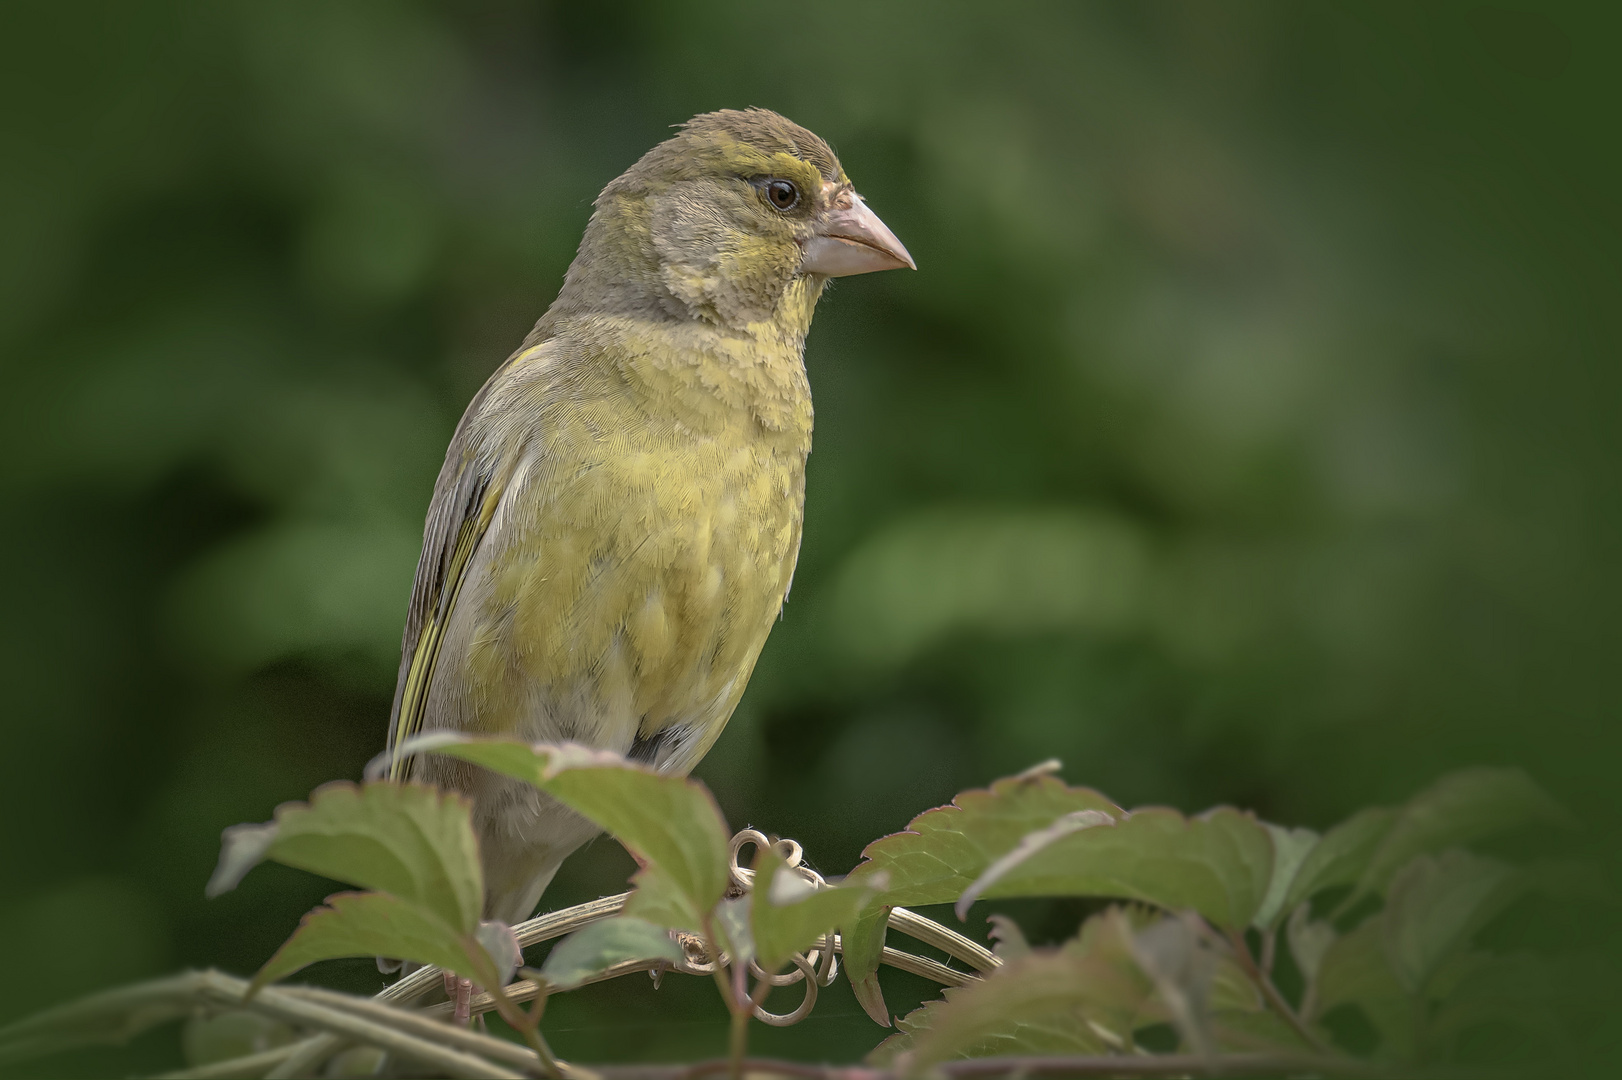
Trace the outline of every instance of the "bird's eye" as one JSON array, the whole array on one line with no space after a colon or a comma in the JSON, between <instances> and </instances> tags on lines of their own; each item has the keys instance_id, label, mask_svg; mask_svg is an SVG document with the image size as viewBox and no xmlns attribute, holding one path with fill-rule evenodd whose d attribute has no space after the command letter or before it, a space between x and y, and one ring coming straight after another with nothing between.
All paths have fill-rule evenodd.
<instances>
[{"instance_id":1,"label":"bird's eye","mask_svg":"<svg viewBox=\"0 0 1622 1080\"><path fill-rule=\"evenodd\" d=\"M787 211L794 208L800 200L800 194L798 188L791 182L779 179L769 181L765 186L766 195L773 206L781 211Z\"/></svg>"}]
</instances>

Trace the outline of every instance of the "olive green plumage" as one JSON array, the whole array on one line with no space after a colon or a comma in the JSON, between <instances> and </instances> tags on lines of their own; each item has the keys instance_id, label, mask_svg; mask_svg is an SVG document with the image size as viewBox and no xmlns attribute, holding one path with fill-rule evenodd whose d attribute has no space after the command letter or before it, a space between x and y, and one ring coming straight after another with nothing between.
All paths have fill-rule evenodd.
<instances>
[{"instance_id":1,"label":"olive green plumage","mask_svg":"<svg viewBox=\"0 0 1622 1080\"><path fill-rule=\"evenodd\" d=\"M389 746L432 728L583 742L684 774L709 750L737 703L792 579L801 533L805 462L811 446L812 406L802 355L814 307L828 275L911 264L904 250L853 194L831 150L821 139L770 111L746 110L700 115L604 189L558 298L521 346L474 397L453 438L432 499L407 622ZM457 788L472 796L487 884L487 915L513 922L528 916L563 858L596 832L590 824L526 787L459 763L431 756L392 760L390 773Z\"/></svg>"}]
</instances>

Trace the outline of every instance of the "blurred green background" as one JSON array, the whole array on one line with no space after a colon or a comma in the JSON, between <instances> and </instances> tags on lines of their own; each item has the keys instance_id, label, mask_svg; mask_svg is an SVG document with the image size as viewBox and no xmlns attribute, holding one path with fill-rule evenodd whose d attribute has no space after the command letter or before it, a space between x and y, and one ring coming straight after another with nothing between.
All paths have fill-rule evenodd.
<instances>
[{"instance_id":1,"label":"blurred green background","mask_svg":"<svg viewBox=\"0 0 1622 1080\"><path fill-rule=\"evenodd\" d=\"M1235 802L1287 823L1326 826L1363 803L1400 800L1449 767L1520 764L1584 817L1595 851L1614 860L1618 750L1619 276L1616 15L1540 4L661 4L148 2L8 5L0 16L0 490L7 605L0 651L0 924L7 963L0 1015L185 964L255 969L329 885L273 866L214 903L201 896L222 829L358 770L381 745L423 515L444 445L466 401L551 301L599 188L692 113L758 103L824 135L922 269L837 282L823 300L806 354L818 410L803 551L792 597L732 725L701 769L731 820L799 838L824 872L848 871L864 843L957 792L1049 757L1125 804ZM553 1045L586 1059L708 1057L724 1045L711 987L596 987L552 1007ZM798 1029L760 1034L759 1049L850 1060L880 1037L845 992ZM571 860L548 905L618 890L630 863L602 841ZM118 1074L179 1060L172 1033L72 1066ZM327 966L337 984L376 988L370 962ZM926 992L896 976L892 1006Z\"/></svg>"}]
</instances>

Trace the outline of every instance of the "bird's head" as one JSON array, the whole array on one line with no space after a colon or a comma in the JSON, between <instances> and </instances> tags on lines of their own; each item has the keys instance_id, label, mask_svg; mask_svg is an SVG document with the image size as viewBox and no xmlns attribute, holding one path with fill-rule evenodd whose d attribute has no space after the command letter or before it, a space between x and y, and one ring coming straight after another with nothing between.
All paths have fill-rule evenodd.
<instances>
[{"instance_id":1,"label":"bird's head","mask_svg":"<svg viewBox=\"0 0 1622 1080\"><path fill-rule=\"evenodd\" d=\"M759 324L805 325L826 278L915 266L904 246L859 197L826 141L770 110L754 108L707 113L688 121L677 135L653 148L602 192L564 292L588 290L607 307L658 308L666 317L700 320L740 330Z\"/></svg>"}]
</instances>

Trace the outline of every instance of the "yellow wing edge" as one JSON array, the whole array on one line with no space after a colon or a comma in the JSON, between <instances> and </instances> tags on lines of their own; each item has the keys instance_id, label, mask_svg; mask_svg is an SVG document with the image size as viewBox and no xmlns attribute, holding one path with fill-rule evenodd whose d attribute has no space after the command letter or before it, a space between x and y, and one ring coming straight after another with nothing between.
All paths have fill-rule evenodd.
<instances>
[{"instance_id":1,"label":"yellow wing edge","mask_svg":"<svg viewBox=\"0 0 1622 1080\"><path fill-rule=\"evenodd\" d=\"M485 495L478 517L465 520L460 529L448 571L448 591L442 594L440 602L425 618L406 678L398 713L388 741L390 756L388 780L401 781L407 778L409 760L397 752L407 739L420 732L444 630L454 609L473 553L486 532L500 502L501 490L494 488Z\"/></svg>"}]
</instances>

